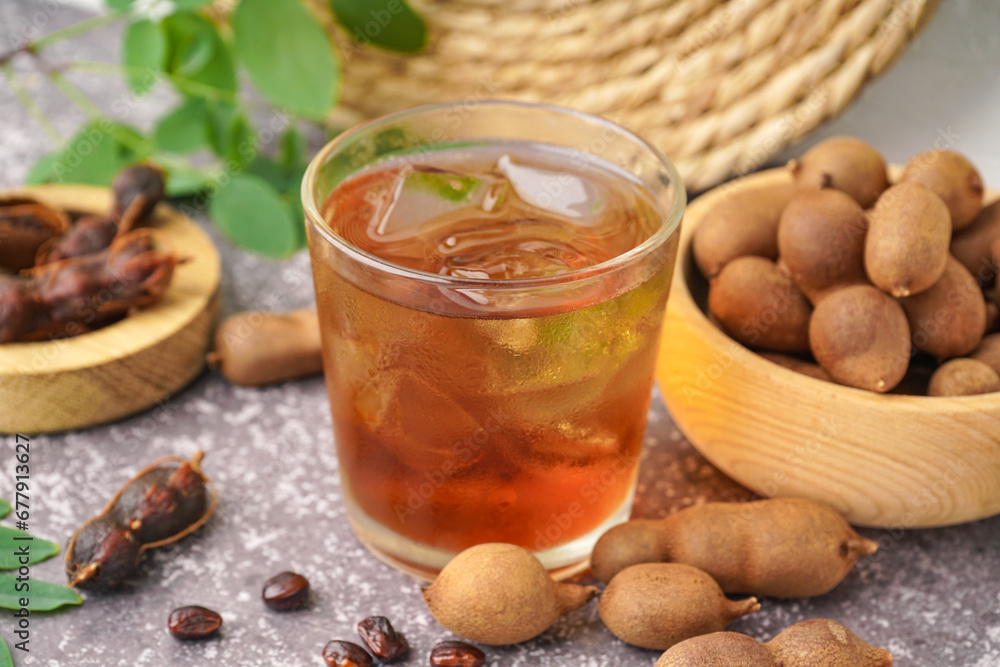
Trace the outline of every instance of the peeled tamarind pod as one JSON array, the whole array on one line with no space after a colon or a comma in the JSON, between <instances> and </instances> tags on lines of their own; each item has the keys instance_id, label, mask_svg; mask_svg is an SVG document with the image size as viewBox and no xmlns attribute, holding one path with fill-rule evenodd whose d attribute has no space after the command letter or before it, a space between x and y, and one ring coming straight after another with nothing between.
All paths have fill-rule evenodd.
<instances>
[{"instance_id":1,"label":"peeled tamarind pod","mask_svg":"<svg viewBox=\"0 0 1000 667\"><path fill-rule=\"evenodd\" d=\"M833 507L817 501L795 498L777 498L744 503L708 503L690 507L659 521L631 521L610 529L596 543L591 560L593 572L601 580L608 581L626 567L643 562L675 562L695 566L712 576L726 593L745 593L778 597L809 597L824 594L841 582L859 557L875 553L878 543L859 536Z\"/></svg>"},{"instance_id":2,"label":"peeled tamarind pod","mask_svg":"<svg viewBox=\"0 0 1000 667\"><path fill-rule=\"evenodd\" d=\"M238 385L257 386L278 383L322 372L321 341L316 309L304 309L285 313L273 313L262 311L246 311L230 316L219 325L215 337L215 350L208 355L208 363L230 381Z\"/></svg>"},{"instance_id":3,"label":"peeled tamarind pod","mask_svg":"<svg viewBox=\"0 0 1000 667\"><path fill-rule=\"evenodd\" d=\"M865 242L864 263L868 276L877 287L896 297L910 296L931 287L942 275L946 266L952 230L948 209L938 196L920 183L904 180L884 192L868 215L869 227Z\"/></svg>"},{"instance_id":4,"label":"peeled tamarind pod","mask_svg":"<svg viewBox=\"0 0 1000 667\"><path fill-rule=\"evenodd\" d=\"M996 373L1000 374L1000 333L987 335L969 357L982 362L991 367Z\"/></svg>"},{"instance_id":5,"label":"peeled tamarind pod","mask_svg":"<svg viewBox=\"0 0 1000 667\"><path fill-rule=\"evenodd\" d=\"M972 274L957 260L949 255L945 272L935 285L919 294L899 299L908 321L914 346L941 359L947 359L971 353L981 341L987 325L987 307L982 291Z\"/></svg>"},{"instance_id":6,"label":"peeled tamarind pod","mask_svg":"<svg viewBox=\"0 0 1000 667\"><path fill-rule=\"evenodd\" d=\"M921 183L938 195L947 206L952 226L957 231L969 225L981 210L985 190L980 174L967 158L952 150L936 149L923 152L913 157L904 168L901 180Z\"/></svg>"},{"instance_id":7,"label":"peeled tamarind pod","mask_svg":"<svg viewBox=\"0 0 1000 667\"><path fill-rule=\"evenodd\" d=\"M940 366L931 377L928 388L928 396L970 396L1000 392L1000 375L986 363L977 359L959 358L948 361Z\"/></svg>"},{"instance_id":8,"label":"peeled tamarind pod","mask_svg":"<svg viewBox=\"0 0 1000 667\"><path fill-rule=\"evenodd\" d=\"M710 282L708 302L710 312L729 335L745 345L771 350L789 352L803 352L809 350L809 325L812 307L789 275L780 270L774 262L760 257L748 256L735 259L727 264Z\"/></svg>"},{"instance_id":9,"label":"peeled tamarind pod","mask_svg":"<svg viewBox=\"0 0 1000 667\"><path fill-rule=\"evenodd\" d=\"M1000 241L1000 201L996 201L982 209L969 226L954 234L951 243L951 253L970 271L980 284L985 286L993 283L997 275L997 258L992 246Z\"/></svg>"},{"instance_id":10,"label":"peeled tamarind pod","mask_svg":"<svg viewBox=\"0 0 1000 667\"><path fill-rule=\"evenodd\" d=\"M713 277L730 261L737 258L752 255L774 260L778 257L777 235L778 225L782 211L787 203L796 194L796 187L791 183L781 183L774 185L732 192L709 212L693 234L692 247L695 260L704 275L709 278Z\"/></svg>"},{"instance_id":11,"label":"peeled tamarind pod","mask_svg":"<svg viewBox=\"0 0 1000 667\"><path fill-rule=\"evenodd\" d=\"M894 662L889 651L869 645L840 623L827 619L810 619L791 626L765 644L778 667L889 667Z\"/></svg>"},{"instance_id":12,"label":"peeled tamarind pod","mask_svg":"<svg viewBox=\"0 0 1000 667\"><path fill-rule=\"evenodd\" d=\"M599 598L598 608L602 621L613 634L624 642L644 648L662 650L691 637L724 630L735 619L760 610L760 605L754 597L738 601L727 599L718 584L706 573L692 566L676 563L644 563L631 566L617 574Z\"/></svg>"},{"instance_id":13,"label":"peeled tamarind pod","mask_svg":"<svg viewBox=\"0 0 1000 667\"><path fill-rule=\"evenodd\" d=\"M855 285L832 292L819 302L810 320L809 329L810 347L817 362L833 379L842 384L883 393L891 390L903 380L910 362L911 333L906 313L897 301L880 290L868 285Z\"/></svg>"},{"instance_id":14,"label":"peeled tamarind pod","mask_svg":"<svg viewBox=\"0 0 1000 667\"><path fill-rule=\"evenodd\" d=\"M800 190L817 189L834 189L845 193L851 197L863 208L869 208L889 185L885 160L875 148L863 140L854 137L838 136L822 141L805 153L800 160L790 162L789 166L796 184Z\"/></svg>"},{"instance_id":15,"label":"peeled tamarind pod","mask_svg":"<svg viewBox=\"0 0 1000 667\"><path fill-rule=\"evenodd\" d=\"M779 254L794 281L814 305L826 294L843 286L868 283L864 263L864 252L867 220L861 207L848 194L831 189L802 192L787 205L782 215L778 233Z\"/></svg>"},{"instance_id":16,"label":"peeled tamarind pod","mask_svg":"<svg viewBox=\"0 0 1000 667\"><path fill-rule=\"evenodd\" d=\"M421 591L430 612L440 624L460 637L483 644L500 645L520 643L541 634L564 614L580 608L600 592L596 587L555 582L535 556L519 546L500 543L486 543L466 549L449 562L430 586Z\"/></svg>"},{"instance_id":17,"label":"peeled tamarind pod","mask_svg":"<svg viewBox=\"0 0 1000 667\"><path fill-rule=\"evenodd\" d=\"M778 667L765 645L746 635L733 632L717 632L695 637L679 643L666 651L656 663L656 667Z\"/></svg>"},{"instance_id":18,"label":"peeled tamarind pod","mask_svg":"<svg viewBox=\"0 0 1000 667\"><path fill-rule=\"evenodd\" d=\"M769 642L761 643L748 636L731 632L719 632L688 639L667 650L656 663L655 667L891 667L893 658L889 651L869 645L840 623L827 619L811 619L792 625Z\"/></svg>"}]
</instances>

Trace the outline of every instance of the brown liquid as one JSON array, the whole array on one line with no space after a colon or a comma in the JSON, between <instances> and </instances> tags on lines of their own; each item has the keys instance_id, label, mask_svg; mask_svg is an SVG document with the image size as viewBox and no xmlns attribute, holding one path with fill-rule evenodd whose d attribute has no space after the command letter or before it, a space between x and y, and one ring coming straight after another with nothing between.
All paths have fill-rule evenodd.
<instances>
[{"instance_id":1,"label":"brown liquid","mask_svg":"<svg viewBox=\"0 0 1000 667\"><path fill-rule=\"evenodd\" d=\"M455 551L493 540L543 550L589 533L624 506L634 488L676 238L669 241L645 281L622 294L616 277L539 312L457 317L403 305L412 294L391 295L345 278L344 262L313 229L310 241L324 344L324 358L344 489L367 516L390 530L427 545ZM560 174L568 154L516 143L497 148L437 152L419 157L420 163L387 163L356 175L336 188L323 207L330 229L361 249L405 267L455 277L505 279L555 275L604 262L640 244L660 225L660 214L649 195L631 179L592 162L582 175ZM468 299L469 311L490 306L486 293L470 290L441 300Z\"/></svg>"}]
</instances>

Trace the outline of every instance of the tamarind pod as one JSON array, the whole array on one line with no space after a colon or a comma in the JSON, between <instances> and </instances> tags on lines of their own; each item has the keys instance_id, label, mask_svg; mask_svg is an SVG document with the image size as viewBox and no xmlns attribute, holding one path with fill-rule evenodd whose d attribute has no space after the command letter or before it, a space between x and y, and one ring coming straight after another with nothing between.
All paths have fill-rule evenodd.
<instances>
[{"instance_id":1,"label":"tamarind pod","mask_svg":"<svg viewBox=\"0 0 1000 667\"><path fill-rule=\"evenodd\" d=\"M159 168L150 164L141 164L128 167L118 172L112 181L112 190L114 197L114 204L110 216L121 223L124 231L128 231L144 223L157 204L165 198L165 173Z\"/></svg>"},{"instance_id":2,"label":"tamarind pod","mask_svg":"<svg viewBox=\"0 0 1000 667\"><path fill-rule=\"evenodd\" d=\"M155 207L165 197L163 172L159 168L149 165L138 165L121 170L116 176L112 186L115 201L109 214L101 216L88 215L81 218L60 238L52 240L39 250L34 259L34 266L40 266L61 260L100 252L110 246L113 240L145 224Z\"/></svg>"},{"instance_id":3,"label":"tamarind pod","mask_svg":"<svg viewBox=\"0 0 1000 667\"><path fill-rule=\"evenodd\" d=\"M113 318L127 314L130 310L150 305L160 299L167 290L175 268L179 261L173 254L157 249L152 230L136 230L117 238L108 249L100 253L62 260L29 270L22 275L0 278L0 337L0 343L22 340L35 340L82 333Z\"/></svg>"},{"instance_id":4,"label":"tamarind pod","mask_svg":"<svg viewBox=\"0 0 1000 667\"><path fill-rule=\"evenodd\" d=\"M65 235L50 239L40 247L34 261L35 267L66 259L100 252L110 246L111 242L120 232L120 228L116 220L107 217L91 216L85 216L75 223Z\"/></svg>"},{"instance_id":5,"label":"tamarind pod","mask_svg":"<svg viewBox=\"0 0 1000 667\"><path fill-rule=\"evenodd\" d=\"M15 276L0 277L0 344L19 340L37 327L44 311L44 306L37 300L36 295L32 288L32 280Z\"/></svg>"},{"instance_id":6,"label":"tamarind pod","mask_svg":"<svg viewBox=\"0 0 1000 667\"><path fill-rule=\"evenodd\" d=\"M16 272L32 266L37 252L42 245L63 234L69 227L69 219L64 213L28 197L9 197L0 199L0 266L11 272Z\"/></svg>"}]
</instances>

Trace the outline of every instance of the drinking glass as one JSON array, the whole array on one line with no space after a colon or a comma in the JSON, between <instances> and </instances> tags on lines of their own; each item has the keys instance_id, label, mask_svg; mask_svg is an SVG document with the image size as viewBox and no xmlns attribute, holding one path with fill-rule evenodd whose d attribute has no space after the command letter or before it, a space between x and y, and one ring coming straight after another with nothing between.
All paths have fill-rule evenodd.
<instances>
[{"instance_id":1,"label":"drinking glass","mask_svg":"<svg viewBox=\"0 0 1000 667\"><path fill-rule=\"evenodd\" d=\"M374 120L339 135L317 154L305 175L302 193L323 343L323 353L346 515L355 533L374 554L394 566L424 579L432 578L459 550L484 542L512 542L533 551L557 578L585 569L595 539L630 514L660 340L660 330L676 256L685 192L675 169L658 150L609 120L547 105L494 101L468 101L410 109ZM358 247L333 230L323 205L336 187L359 172L397 158L433 162L435 151L483 149L520 142L545 145L567 157L559 165L567 174L585 178L600 165L611 165L643 190L656 208L654 229L638 246L596 265L533 278L496 280L433 274L386 261ZM558 178L536 192L539 208L560 195Z\"/></svg>"}]
</instances>

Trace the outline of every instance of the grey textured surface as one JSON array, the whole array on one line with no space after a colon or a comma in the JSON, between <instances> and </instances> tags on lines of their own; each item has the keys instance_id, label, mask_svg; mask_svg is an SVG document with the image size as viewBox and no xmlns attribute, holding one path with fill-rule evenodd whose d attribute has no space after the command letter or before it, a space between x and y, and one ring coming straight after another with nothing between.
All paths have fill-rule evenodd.
<instances>
[{"instance_id":1,"label":"grey textured surface","mask_svg":"<svg viewBox=\"0 0 1000 667\"><path fill-rule=\"evenodd\" d=\"M344 519L328 409L320 378L263 390L238 389L209 373L162 406L117 424L83 432L32 439L32 531L63 543L78 525L97 512L128 476L159 456L206 450L205 468L222 491L219 512L201 533L154 554L128 589L112 595L89 595L83 608L32 617L31 654L15 653L16 665L214 665L279 666L321 665L320 649L331 638L354 638L354 623L372 613L386 614L407 634L414 649L409 665L425 664L430 646L449 635L427 614L414 581L377 562L354 539ZM841 620L869 642L891 649L898 665L982 667L1000 666L1000 517L958 527L905 532L862 531L881 542L883 548L829 595L809 600L763 600L763 611L731 627L766 640L791 623L818 616ZM933 143L939 130L958 134L954 144L977 161L989 183L1000 184L1000 67L1000 8L994 0L951 0L893 71L870 87L851 111L816 136L842 131L868 137L897 162ZM703 499L744 499L748 495L696 455L656 398L651 416L635 514L654 518ZM625 646L603 630L593 605L569 615L539 639L512 648L488 649L489 665L534 667L652 665L657 654ZM312 299L307 257L280 264L245 255L219 240L224 262L224 298L227 311L263 306L283 308L306 304ZM0 187L19 184L33 160L48 148L44 136L4 88L0 89ZM258 598L263 580L286 567L305 573L315 592L308 610L283 615L265 610ZM220 638L183 645L167 635L164 624L171 607L199 603L219 610L226 621ZM81 17L57 3L0 2L0 38L5 46L21 21L47 6L58 8L42 29L44 33ZM118 30L110 28L54 49L52 63L69 57L115 60ZM69 133L82 118L36 75L25 75L62 131ZM124 93L114 78L74 77L105 108ZM11 496L14 438L1 437L0 496ZM137 106L130 121L145 126L170 98L158 94ZM62 581L59 559L34 567L34 577ZM0 636L12 640L13 620L0 615Z\"/></svg>"}]
</instances>

